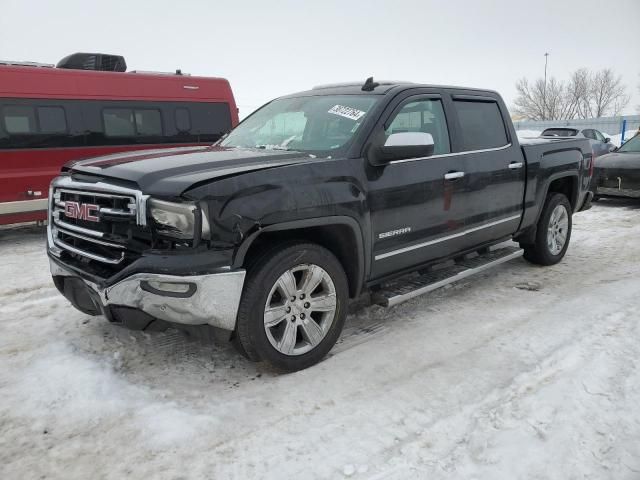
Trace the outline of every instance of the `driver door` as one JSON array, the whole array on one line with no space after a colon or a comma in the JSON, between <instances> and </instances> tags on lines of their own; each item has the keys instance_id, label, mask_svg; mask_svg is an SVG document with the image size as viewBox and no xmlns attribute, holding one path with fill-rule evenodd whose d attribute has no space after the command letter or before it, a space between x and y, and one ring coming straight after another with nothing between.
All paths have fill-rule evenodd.
<instances>
[{"instance_id":1,"label":"driver door","mask_svg":"<svg viewBox=\"0 0 640 480\"><path fill-rule=\"evenodd\" d=\"M603 155L609 153L615 148L605 136L599 131L594 129L593 131L595 135L597 140L601 143L600 144L599 146L601 150Z\"/></svg>"},{"instance_id":2,"label":"driver door","mask_svg":"<svg viewBox=\"0 0 640 480\"><path fill-rule=\"evenodd\" d=\"M427 157L393 161L381 166L369 166L369 203L373 236L373 258L371 272L373 278L379 277L438 258L448 256L459 250L460 244L455 235L464 229L464 212L457 198L465 188L465 179L463 175L465 164L463 156L451 154L451 144L443 97L438 94L409 95L393 104L383 124L379 124L373 138L386 138L393 133L408 132L422 132L431 134L434 140L434 155Z\"/></svg>"}]
</instances>

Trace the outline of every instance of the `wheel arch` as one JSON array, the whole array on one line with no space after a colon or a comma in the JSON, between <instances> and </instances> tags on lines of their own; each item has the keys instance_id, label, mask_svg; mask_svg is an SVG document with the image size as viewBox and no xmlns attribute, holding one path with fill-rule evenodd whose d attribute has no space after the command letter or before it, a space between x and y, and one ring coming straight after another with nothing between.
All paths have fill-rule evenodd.
<instances>
[{"instance_id":1,"label":"wheel arch","mask_svg":"<svg viewBox=\"0 0 640 480\"><path fill-rule=\"evenodd\" d=\"M346 216L330 216L285 222L266 226L249 235L240 246L235 254L233 267L242 267L247 265L270 245L293 240L303 240L318 244L330 250L338 259L344 268L349 284L349 294L351 298L357 297L363 290L366 266L365 261L364 241L361 227L354 218Z\"/></svg>"},{"instance_id":2,"label":"wheel arch","mask_svg":"<svg viewBox=\"0 0 640 480\"><path fill-rule=\"evenodd\" d=\"M526 228L513 237L515 240L525 244L534 243L537 232L537 226L544 209L545 202L550 192L562 193L567 197L572 208L572 213L576 211L579 199L579 177L577 172L558 172L548 177L543 189L539 190L540 193L536 200L538 205L537 212L535 215L535 221Z\"/></svg>"},{"instance_id":3,"label":"wheel arch","mask_svg":"<svg viewBox=\"0 0 640 480\"><path fill-rule=\"evenodd\" d=\"M578 189L579 181L579 177L577 173L573 172L567 172L565 173L560 173L553 175L549 178L544 196L542 197L543 201L546 199L550 192L561 193L567 197L572 208L572 212L575 212L578 206L579 188ZM542 211L542 208L538 215L538 219Z\"/></svg>"}]
</instances>

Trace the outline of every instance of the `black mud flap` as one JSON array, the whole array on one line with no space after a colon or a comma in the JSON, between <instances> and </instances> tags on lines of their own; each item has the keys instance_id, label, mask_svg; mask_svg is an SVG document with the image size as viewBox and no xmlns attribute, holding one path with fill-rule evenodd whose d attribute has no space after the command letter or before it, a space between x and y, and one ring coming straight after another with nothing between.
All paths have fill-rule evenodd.
<instances>
[{"instance_id":1,"label":"black mud flap","mask_svg":"<svg viewBox=\"0 0 640 480\"><path fill-rule=\"evenodd\" d=\"M594 192L590 191L586 194L585 200L582 206L579 211L580 212L588 210L592 207L592 203L594 196Z\"/></svg>"}]
</instances>

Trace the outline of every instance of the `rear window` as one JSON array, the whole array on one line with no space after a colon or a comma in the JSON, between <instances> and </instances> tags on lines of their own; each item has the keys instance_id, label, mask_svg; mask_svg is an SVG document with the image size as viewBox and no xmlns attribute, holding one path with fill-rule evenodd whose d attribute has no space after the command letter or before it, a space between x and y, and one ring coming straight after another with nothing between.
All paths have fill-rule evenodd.
<instances>
[{"instance_id":1,"label":"rear window","mask_svg":"<svg viewBox=\"0 0 640 480\"><path fill-rule=\"evenodd\" d=\"M544 136L559 136L561 137L576 136L578 132L578 129L561 128L551 128L543 131L541 135Z\"/></svg>"},{"instance_id":2,"label":"rear window","mask_svg":"<svg viewBox=\"0 0 640 480\"><path fill-rule=\"evenodd\" d=\"M505 127L498 105L494 102L457 100L454 100L454 107L457 113L462 133L463 151L468 151L502 147L508 143Z\"/></svg>"}]
</instances>

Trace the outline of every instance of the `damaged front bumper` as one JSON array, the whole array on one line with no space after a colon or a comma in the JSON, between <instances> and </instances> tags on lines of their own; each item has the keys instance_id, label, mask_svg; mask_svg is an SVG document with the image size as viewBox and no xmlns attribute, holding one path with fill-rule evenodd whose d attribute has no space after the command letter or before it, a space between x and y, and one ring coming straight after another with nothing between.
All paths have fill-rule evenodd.
<instances>
[{"instance_id":1,"label":"damaged front bumper","mask_svg":"<svg viewBox=\"0 0 640 480\"><path fill-rule=\"evenodd\" d=\"M84 278L60 261L49 256L51 273L57 288L79 310L92 315L105 315L109 320L114 321L114 310L123 308L137 310L154 319L185 325L208 325L230 331L234 330L246 272L242 269L190 276L181 276L152 273L135 273L108 286L99 285Z\"/></svg>"}]
</instances>

